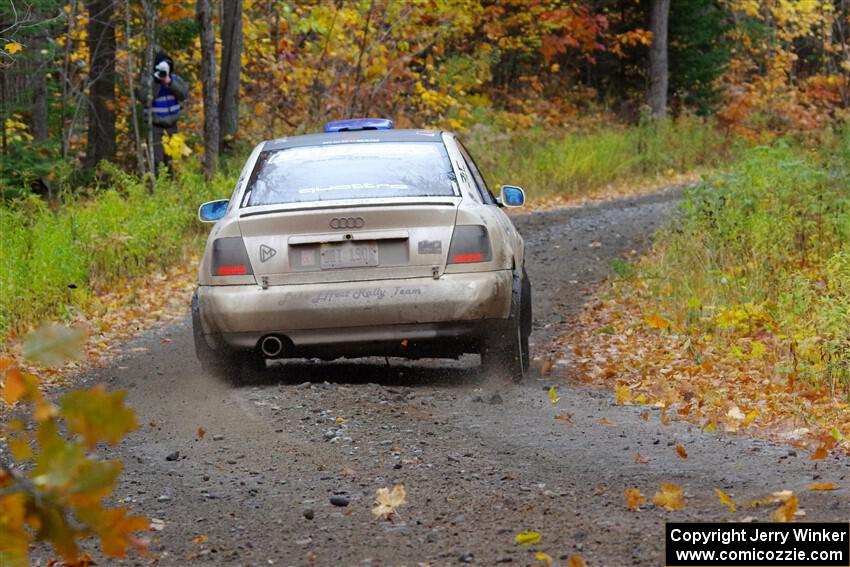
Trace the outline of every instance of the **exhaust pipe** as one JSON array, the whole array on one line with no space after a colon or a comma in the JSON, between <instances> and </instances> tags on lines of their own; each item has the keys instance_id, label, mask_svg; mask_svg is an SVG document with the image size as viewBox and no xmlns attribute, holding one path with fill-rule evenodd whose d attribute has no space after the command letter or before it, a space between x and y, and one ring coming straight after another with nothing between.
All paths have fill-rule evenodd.
<instances>
[{"instance_id":1,"label":"exhaust pipe","mask_svg":"<svg viewBox=\"0 0 850 567\"><path fill-rule=\"evenodd\" d=\"M274 335L270 335L262 339L260 346L261 351L266 358L274 358L279 356L283 351L284 345L282 339Z\"/></svg>"}]
</instances>

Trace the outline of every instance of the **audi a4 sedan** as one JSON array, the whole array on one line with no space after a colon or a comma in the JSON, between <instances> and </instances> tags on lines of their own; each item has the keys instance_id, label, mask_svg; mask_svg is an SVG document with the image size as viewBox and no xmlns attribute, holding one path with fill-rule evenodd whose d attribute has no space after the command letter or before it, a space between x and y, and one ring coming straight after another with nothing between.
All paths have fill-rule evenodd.
<instances>
[{"instance_id":1,"label":"audi a4 sedan","mask_svg":"<svg viewBox=\"0 0 850 567\"><path fill-rule=\"evenodd\" d=\"M524 268L524 242L503 209L524 205L525 195L521 188L505 184L496 198L467 150L452 132L393 129L391 120L357 119L327 123L325 132L265 141L252 150L230 199L204 203L198 211L201 221L214 222L199 269L199 284L191 302L196 355L207 370L237 377L241 367L260 369L273 359L384 356L412 358L455 358L468 353L480 353L484 370L520 380L528 369L531 322L531 284Z\"/></svg>"}]
</instances>

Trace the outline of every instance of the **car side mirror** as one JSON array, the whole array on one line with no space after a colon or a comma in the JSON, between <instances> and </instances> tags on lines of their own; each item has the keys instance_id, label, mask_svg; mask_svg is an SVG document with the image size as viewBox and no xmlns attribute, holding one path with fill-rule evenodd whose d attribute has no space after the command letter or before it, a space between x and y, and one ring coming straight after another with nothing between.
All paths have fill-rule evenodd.
<instances>
[{"instance_id":1,"label":"car side mirror","mask_svg":"<svg viewBox=\"0 0 850 567\"><path fill-rule=\"evenodd\" d=\"M504 185L501 189L500 203L506 207L522 207L525 203L525 194L523 189L517 186L508 185Z\"/></svg>"},{"instance_id":2,"label":"car side mirror","mask_svg":"<svg viewBox=\"0 0 850 567\"><path fill-rule=\"evenodd\" d=\"M211 223L219 220L225 216L229 204L229 200L225 199L207 202L201 205L198 210L198 216L201 222Z\"/></svg>"}]
</instances>

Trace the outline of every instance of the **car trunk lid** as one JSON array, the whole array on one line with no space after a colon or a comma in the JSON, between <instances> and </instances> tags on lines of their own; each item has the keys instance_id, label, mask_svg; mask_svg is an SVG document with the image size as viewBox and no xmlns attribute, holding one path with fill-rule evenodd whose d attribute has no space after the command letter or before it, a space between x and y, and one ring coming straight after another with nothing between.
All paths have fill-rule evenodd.
<instances>
[{"instance_id":1,"label":"car trunk lid","mask_svg":"<svg viewBox=\"0 0 850 567\"><path fill-rule=\"evenodd\" d=\"M417 199L384 199L374 203L359 203L342 206L320 204L311 206L264 207L244 212L239 219L240 228L256 277L263 285L274 285L423 277L438 277L444 272L460 197L433 197Z\"/></svg>"}]
</instances>

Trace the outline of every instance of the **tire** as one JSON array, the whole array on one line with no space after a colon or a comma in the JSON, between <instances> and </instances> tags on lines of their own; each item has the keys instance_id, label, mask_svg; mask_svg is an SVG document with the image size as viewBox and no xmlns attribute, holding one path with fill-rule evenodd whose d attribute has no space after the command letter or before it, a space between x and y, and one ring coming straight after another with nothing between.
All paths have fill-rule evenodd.
<instances>
[{"instance_id":1,"label":"tire","mask_svg":"<svg viewBox=\"0 0 850 567\"><path fill-rule=\"evenodd\" d=\"M251 351L242 352L238 351L219 352L213 349L208 345L203 335L197 293L192 296L192 319L194 348L196 357L204 371L209 374L234 384L238 384L256 381L262 371L266 368L265 361L258 353Z\"/></svg>"},{"instance_id":2,"label":"tire","mask_svg":"<svg viewBox=\"0 0 850 567\"><path fill-rule=\"evenodd\" d=\"M530 284L526 276L520 281L515 281L511 303L511 315L505 322L504 330L489 338L481 353L482 361L482 368L487 375L494 375L507 377L516 382L522 381L530 364L529 356L530 312Z\"/></svg>"}]
</instances>

